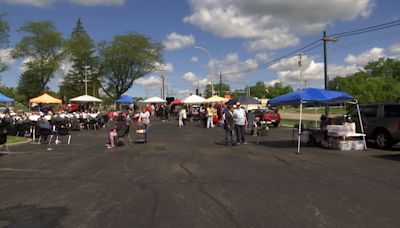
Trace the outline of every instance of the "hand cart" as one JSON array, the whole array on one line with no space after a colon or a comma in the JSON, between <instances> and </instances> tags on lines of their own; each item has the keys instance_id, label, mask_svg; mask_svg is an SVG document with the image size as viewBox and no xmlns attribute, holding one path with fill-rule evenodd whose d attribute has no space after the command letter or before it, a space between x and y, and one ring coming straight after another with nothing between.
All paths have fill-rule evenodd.
<instances>
[{"instance_id":1,"label":"hand cart","mask_svg":"<svg viewBox=\"0 0 400 228\"><path fill-rule=\"evenodd\" d=\"M137 124L135 129L134 140L135 143L143 143L147 142L147 126L143 124Z\"/></svg>"},{"instance_id":2,"label":"hand cart","mask_svg":"<svg viewBox=\"0 0 400 228\"><path fill-rule=\"evenodd\" d=\"M270 124L270 122L269 121L265 122L267 121L258 121L257 123L256 121L255 132L256 130L257 139L256 144L259 144L259 138L263 136L266 136L268 133L269 129L268 124Z\"/></svg>"}]
</instances>

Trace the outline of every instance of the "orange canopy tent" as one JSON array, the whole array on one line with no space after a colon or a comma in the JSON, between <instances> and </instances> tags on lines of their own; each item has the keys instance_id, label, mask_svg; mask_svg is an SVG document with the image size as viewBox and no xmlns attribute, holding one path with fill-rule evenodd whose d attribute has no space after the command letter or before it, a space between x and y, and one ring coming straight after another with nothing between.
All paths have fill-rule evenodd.
<instances>
[{"instance_id":1,"label":"orange canopy tent","mask_svg":"<svg viewBox=\"0 0 400 228\"><path fill-rule=\"evenodd\" d=\"M35 98L30 99L29 102L30 103L34 103L41 104L39 103L48 104L62 104L62 100L55 98L51 96L46 93L44 93L44 94Z\"/></svg>"}]
</instances>

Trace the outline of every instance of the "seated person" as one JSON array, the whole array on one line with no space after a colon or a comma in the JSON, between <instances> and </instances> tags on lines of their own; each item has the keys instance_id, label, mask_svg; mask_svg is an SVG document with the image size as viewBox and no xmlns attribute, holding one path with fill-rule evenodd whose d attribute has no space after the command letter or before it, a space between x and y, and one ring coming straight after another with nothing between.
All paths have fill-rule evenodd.
<instances>
[{"instance_id":1,"label":"seated person","mask_svg":"<svg viewBox=\"0 0 400 228\"><path fill-rule=\"evenodd\" d=\"M115 124L111 130L110 130L108 139L108 143L106 145L108 149L114 148L115 146L115 142L117 138L117 128Z\"/></svg>"},{"instance_id":2,"label":"seated person","mask_svg":"<svg viewBox=\"0 0 400 228\"><path fill-rule=\"evenodd\" d=\"M47 129L51 131L52 131L52 135L55 137L59 136L58 135L58 133L54 126L51 125L46 118L43 118L39 119L37 126L40 128L38 129ZM47 140L47 136L44 135L44 140ZM57 139L56 144L60 143L59 142Z\"/></svg>"}]
</instances>

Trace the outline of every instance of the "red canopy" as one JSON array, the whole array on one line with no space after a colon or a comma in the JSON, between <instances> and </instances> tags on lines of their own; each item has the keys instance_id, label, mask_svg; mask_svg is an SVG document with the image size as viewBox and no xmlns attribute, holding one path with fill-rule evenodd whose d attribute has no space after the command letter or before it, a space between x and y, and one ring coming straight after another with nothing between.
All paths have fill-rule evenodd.
<instances>
[{"instance_id":1,"label":"red canopy","mask_svg":"<svg viewBox=\"0 0 400 228\"><path fill-rule=\"evenodd\" d=\"M175 99L175 100L170 103L170 104L174 105L182 103L181 102L181 100L179 99Z\"/></svg>"}]
</instances>

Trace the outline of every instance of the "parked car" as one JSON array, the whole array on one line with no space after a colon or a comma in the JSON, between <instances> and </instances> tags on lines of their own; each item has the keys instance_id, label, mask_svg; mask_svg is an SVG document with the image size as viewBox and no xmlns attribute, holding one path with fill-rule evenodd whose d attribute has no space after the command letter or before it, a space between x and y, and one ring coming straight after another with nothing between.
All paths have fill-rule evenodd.
<instances>
[{"instance_id":1,"label":"parked car","mask_svg":"<svg viewBox=\"0 0 400 228\"><path fill-rule=\"evenodd\" d=\"M80 108L79 105L80 104L72 103L67 105L63 105L60 107L60 111L73 112L79 111Z\"/></svg>"},{"instance_id":2,"label":"parked car","mask_svg":"<svg viewBox=\"0 0 400 228\"><path fill-rule=\"evenodd\" d=\"M199 120L200 118L200 107L196 105L195 105L191 106L191 107L188 113L188 118L192 119L191 120L191 121L195 120Z\"/></svg>"},{"instance_id":3,"label":"parked car","mask_svg":"<svg viewBox=\"0 0 400 228\"><path fill-rule=\"evenodd\" d=\"M268 108L258 108L251 111L255 113L255 117L259 117L260 119L260 121L271 122L271 123L274 127L278 127L279 124L281 119L280 115L277 110L272 109Z\"/></svg>"},{"instance_id":4,"label":"parked car","mask_svg":"<svg viewBox=\"0 0 400 228\"><path fill-rule=\"evenodd\" d=\"M396 143L400 142L400 103L393 102L389 103L385 102L386 103L379 103L360 105L360 111L362 119L364 130L366 134L367 139L373 139L377 147L382 148L389 148ZM358 113L356 108L354 108L344 116L335 118L335 123L342 121L342 122L347 118L349 118L356 123L357 132L360 132L360 127Z\"/></svg>"}]
</instances>

